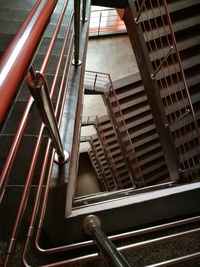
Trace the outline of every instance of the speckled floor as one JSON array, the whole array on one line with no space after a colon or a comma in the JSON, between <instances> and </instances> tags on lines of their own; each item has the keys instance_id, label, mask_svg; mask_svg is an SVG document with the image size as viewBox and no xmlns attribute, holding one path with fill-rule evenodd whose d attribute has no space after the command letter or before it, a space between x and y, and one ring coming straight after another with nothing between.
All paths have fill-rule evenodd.
<instances>
[{"instance_id":1,"label":"speckled floor","mask_svg":"<svg viewBox=\"0 0 200 267\"><path fill-rule=\"evenodd\" d=\"M145 266L166 260L178 257L192 253L200 251L200 233L196 233L180 239L176 240L157 245L153 245L146 248L142 248L130 251L123 254L130 265L136 267L141 267ZM200 226L200 223L197 223L192 226L183 226L176 229L164 230L161 235L158 233L152 233L145 237L137 237L125 240L118 242L118 246L128 245L126 244L142 242L145 238L152 239L163 235L167 235L182 231L188 230ZM36 254L32 251L30 255L30 262L31 266L41 266L41 264L45 264L58 261L63 260L71 256L61 255L52 257L51 255L42 256L37 253ZM23 248L21 244L18 244L11 266L12 267L22 267L23 265L21 261L22 248ZM70 266L83 267L104 267L105 265L101 260L96 262L89 262L80 264L76 264L76 263ZM0 258L1 260L6 247L6 243L2 242L0 245ZM185 264L181 266L188 267L195 267L200 266L200 260L189 264ZM78 256L76 253L73 255Z\"/></svg>"}]
</instances>

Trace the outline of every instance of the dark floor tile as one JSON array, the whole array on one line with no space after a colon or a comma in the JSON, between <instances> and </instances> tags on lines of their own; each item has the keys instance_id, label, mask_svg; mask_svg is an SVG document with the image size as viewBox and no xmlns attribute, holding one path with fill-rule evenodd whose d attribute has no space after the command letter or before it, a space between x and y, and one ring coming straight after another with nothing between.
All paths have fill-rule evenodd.
<instances>
[{"instance_id":1,"label":"dark floor tile","mask_svg":"<svg viewBox=\"0 0 200 267\"><path fill-rule=\"evenodd\" d=\"M7 182L11 185L23 185L26 179L26 178L32 158L35 146L37 141L37 137L29 136L24 136L21 142L21 144L18 151L12 168L9 177L9 181ZM13 137L14 136L1 136L0 141L0 146L2 150L1 149L2 152L0 156L0 170L2 170L6 160L10 148L12 143ZM37 184L38 183L38 179L40 175L41 167L43 163L44 159L44 155L46 150L46 146L48 139L47 137L43 137L39 154L34 174L33 183L33 184Z\"/></svg>"}]
</instances>

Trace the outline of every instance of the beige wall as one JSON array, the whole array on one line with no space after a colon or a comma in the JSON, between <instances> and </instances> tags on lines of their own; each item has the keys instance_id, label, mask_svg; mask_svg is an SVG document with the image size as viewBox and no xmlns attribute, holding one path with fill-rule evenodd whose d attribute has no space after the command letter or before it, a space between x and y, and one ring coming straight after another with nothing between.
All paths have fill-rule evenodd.
<instances>
[{"instance_id":1,"label":"beige wall","mask_svg":"<svg viewBox=\"0 0 200 267\"><path fill-rule=\"evenodd\" d=\"M95 174L88 155L87 153L81 153L80 155L79 164L79 168L77 182L76 192L76 196L80 196L95 193L101 191Z\"/></svg>"}]
</instances>

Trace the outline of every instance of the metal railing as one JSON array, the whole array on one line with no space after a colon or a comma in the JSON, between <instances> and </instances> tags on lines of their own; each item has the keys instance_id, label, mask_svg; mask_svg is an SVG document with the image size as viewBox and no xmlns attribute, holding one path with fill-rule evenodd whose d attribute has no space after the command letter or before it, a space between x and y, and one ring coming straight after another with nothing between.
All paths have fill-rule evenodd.
<instances>
[{"instance_id":1,"label":"metal railing","mask_svg":"<svg viewBox=\"0 0 200 267\"><path fill-rule=\"evenodd\" d=\"M5 118L8 114L9 109L19 89L19 86L25 73L29 67L31 62L38 47L43 33L47 26L51 15L57 3L57 0L50 1L37 1L26 19L18 32L3 55L1 59L1 67L0 82L1 86L0 91L0 124L2 125Z\"/></svg>"},{"instance_id":2,"label":"metal railing","mask_svg":"<svg viewBox=\"0 0 200 267\"><path fill-rule=\"evenodd\" d=\"M170 129L173 135L178 153L181 166L179 170L181 176L189 181L199 177L199 168L200 154L198 150L198 147L200 143L200 133L189 90L187 84L174 31L166 0L158 1L148 0L150 1L141 0L143 1L136 0L135 3L138 12L135 19L135 22L142 25L143 32L154 71L151 76L152 79L156 79L160 89L160 93L168 120L168 123L164 126ZM196 151L196 152L189 156L187 151Z\"/></svg>"},{"instance_id":3,"label":"metal railing","mask_svg":"<svg viewBox=\"0 0 200 267\"><path fill-rule=\"evenodd\" d=\"M116 9L112 9L106 8L108 9L96 10L91 10L90 26L89 35L90 36L97 36L111 34L122 33L126 32L126 28L123 21L119 16Z\"/></svg>"},{"instance_id":4,"label":"metal railing","mask_svg":"<svg viewBox=\"0 0 200 267\"><path fill-rule=\"evenodd\" d=\"M27 267L31 265L28 262L28 258L30 247L34 237L37 251L46 254L68 251L72 249L81 248L93 245L93 241L88 241L55 247L49 248L43 248L40 244L40 239L46 211L51 180L51 174L54 157L54 151L52 154L51 141L49 140L46 150L42 170L37 189L29 227L25 242L25 246L23 252L23 264ZM61 62L65 62L62 79L55 109L55 116L58 121L58 127L59 127L64 106L64 100L67 92L67 88L72 59L73 41L73 14L71 14L65 38L56 71L53 83L50 90L50 99L54 96L56 86L61 66ZM16 215L12 232L4 259L4 266L8 266L13 255L17 240L19 230L30 193L31 185L41 145L42 138L45 126L42 123L34 150L29 170L25 182L21 198ZM5 164L1 176L1 199L3 198L9 174L14 162L16 154L29 119L29 114L34 102L33 98L31 97L28 102L19 125ZM111 239L119 239L169 228L193 222L199 221L199 217L195 217L189 219L152 227L112 236ZM173 239L185 236L185 235L199 232L199 228L181 233L153 239L146 242L142 242L118 248L121 251L139 248L154 244L161 243ZM63 266L96 259L100 259L98 253L95 253L83 256L43 265L41 266ZM60 27L59 22L54 31L47 53L40 69L40 73L44 74L48 64L51 54ZM6 103L5 108L2 108L2 118L4 118L11 102L16 91L13 86L9 99ZM40 14L42 18L47 18L44 14L48 14L49 19L51 13L48 8L44 8ZM188 256L189 260L195 259L200 257L200 253L196 253ZM174 263L184 261L185 257L173 260ZM38 1L34 8L38 8L40 3L45 3L45 1ZM78 65L79 61L76 53L75 65ZM66 1L63 6L63 12L69 2ZM68 43L68 47L67 54L65 54L65 49ZM50 5L55 2L50 1L46 1ZM33 40L37 42L41 38ZM61 19L62 13L60 14L59 20ZM16 82L17 86L20 82Z\"/></svg>"},{"instance_id":5,"label":"metal railing","mask_svg":"<svg viewBox=\"0 0 200 267\"><path fill-rule=\"evenodd\" d=\"M99 164L96 159L93 153L92 149L90 149L87 151L92 165L99 181L101 190L104 191L108 191L108 189L105 182L102 174L101 173L101 169L100 171L101 165L99 168Z\"/></svg>"},{"instance_id":6,"label":"metal railing","mask_svg":"<svg viewBox=\"0 0 200 267\"><path fill-rule=\"evenodd\" d=\"M83 115L81 118L81 124L84 125L94 125L96 119L96 115L87 115L89 116Z\"/></svg>"},{"instance_id":7,"label":"metal railing","mask_svg":"<svg viewBox=\"0 0 200 267\"><path fill-rule=\"evenodd\" d=\"M105 168L106 168L103 164L101 159L99 155L99 150L98 152L95 144L93 138L91 138L90 141L91 148L95 159L98 165L98 168L100 172L100 178L102 177L103 180L105 184L105 186L108 191L113 191L111 190L116 189L116 185L115 180L113 176L111 176L111 179L110 177L108 181L108 179ZM103 153L103 148L102 151ZM112 175L112 173L110 174Z\"/></svg>"},{"instance_id":8,"label":"metal railing","mask_svg":"<svg viewBox=\"0 0 200 267\"><path fill-rule=\"evenodd\" d=\"M140 236L144 236L145 234L157 232L168 229L175 229L178 227L191 224L200 221L200 216L193 217L184 219L162 224L140 229L109 236L109 239L113 241L117 240L121 240L134 237ZM158 244L163 244L170 241L179 240L182 238L191 234L197 233L200 231L198 227L194 229L169 235L166 235L159 237L143 241L128 245L119 247L117 247L118 251L122 252L131 251L138 249L146 248L153 245ZM38 250L45 254L49 254L68 251L75 249L86 247L94 246L93 240L66 245L64 245L59 247L46 249L39 246L39 241L41 229L38 228L36 239L36 245ZM99 253L91 253L86 255L73 258L74 259L67 259L62 261L62 264L69 265L98 260L100 259ZM172 260L174 264L178 263L193 262L200 258L200 252L199 252L185 256L180 257ZM166 266L165 262L161 262L159 266ZM154 263L153 266L157 266ZM188 261L186 260L188 256ZM32 235L30 238L32 239Z\"/></svg>"},{"instance_id":9,"label":"metal railing","mask_svg":"<svg viewBox=\"0 0 200 267\"><path fill-rule=\"evenodd\" d=\"M5 100L6 104L5 106L1 106L1 118L4 118L7 112L9 106L12 101L18 86L33 57L43 33L46 27L57 1L37 1L37 2L14 39L9 47L6 51L2 61L3 71L1 76L3 81L1 90L2 94L1 101L4 101L3 95L6 87L6 93L9 85L9 89L11 92ZM66 32L61 51L59 60L56 69L49 95L46 87L45 94L49 99L46 107L48 108L52 97L54 96L58 80L58 76L61 70L61 66L64 61L64 69L62 74L62 78L55 108L55 113L52 109L50 122L53 116L58 122L55 121L56 127L60 125L69 78L71 62L72 62L73 40L73 26L74 16L72 11L68 21L68 26L66 26ZM10 239L8 243L6 253L3 262L4 266L8 266L12 258L15 248L20 228L27 203L29 198L32 182L37 161L40 150L44 129L44 124L42 124L37 139L29 169L25 182L19 205L17 211ZM13 164L18 150L20 146L24 132L28 123L30 111L34 103L33 97L30 97L18 127L14 140L12 144L1 174L1 184L0 199L2 200ZM41 65L40 72L33 73L35 72L31 68L31 72L34 82L37 82L35 74L39 73L43 77L48 65L65 13L68 7L68 1L65 1L61 11L45 56ZM46 148L46 153L44 158L44 162L35 200L35 207L39 206L44 180L44 176L49 162L51 161L51 167L53 164L53 156L50 139ZM33 215L31 222L35 221L34 212L37 212L37 208L33 210ZM18 52L13 61L13 54L16 48ZM26 251L27 247L25 247L24 258L25 266L26 264ZM5 60L11 58L9 59L9 70ZM23 36L28 36L29 38L24 42ZM18 64L23 65L23 68L17 66ZM12 75L12 79L10 79L10 75ZM62 147L60 152L62 153ZM52 156L50 158L50 152Z\"/></svg>"},{"instance_id":10,"label":"metal railing","mask_svg":"<svg viewBox=\"0 0 200 267\"><path fill-rule=\"evenodd\" d=\"M140 167L140 165L135 152L134 146L132 141L125 121L124 116L120 107L116 92L112 84L111 78L110 80L110 90L107 99L107 101L109 101L115 115L115 120L116 129L120 132L126 153L126 157L131 161L134 171L134 173L135 177L132 179L135 179L134 183L140 186L144 186L144 180L142 171Z\"/></svg>"},{"instance_id":11,"label":"metal railing","mask_svg":"<svg viewBox=\"0 0 200 267\"><path fill-rule=\"evenodd\" d=\"M99 218L97 216L93 215L89 215L84 219L83 226L86 233L92 237L96 245L97 245L105 263L108 267L126 267L130 266L122 255L116 248L113 243L109 240L102 230L101 227L101 222Z\"/></svg>"},{"instance_id":12,"label":"metal railing","mask_svg":"<svg viewBox=\"0 0 200 267\"><path fill-rule=\"evenodd\" d=\"M110 87L110 83L108 75L106 73L91 71L86 70L85 72L84 81L84 85L85 89L87 89L91 91L94 91L104 93L109 91Z\"/></svg>"},{"instance_id":13,"label":"metal railing","mask_svg":"<svg viewBox=\"0 0 200 267\"><path fill-rule=\"evenodd\" d=\"M112 174L113 172L113 176L115 179L115 183L117 188L119 189L123 186L119 175L118 172L116 164L109 146L108 141L104 133L103 127L102 126L99 120L98 115L96 118L96 122L95 127L97 131L100 141L102 145L103 150L108 163L109 168L110 167Z\"/></svg>"},{"instance_id":14,"label":"metal railing","mask_svg":"<svg viewBox=\"0 0 200 267\"><path fill-rule=\"evenodd\" d=\"M123 114L121 110L119 102L115 91L112 82L110 75L106 73L90 71L87 70L85 73L85 86L86 88L88 83L92 89L93 90L105 92L107 101L109 101L113 108L113 113L114 111L116 121L113 123L117 126L116 127L120 132L122 137L122 141L125 147L126 153L126 155L130 160L133 166L135 174L135 183L140 186L144 186L144 181L142 172L135 152L134 147L129 134Z\"/></svg>"}]
</instances>

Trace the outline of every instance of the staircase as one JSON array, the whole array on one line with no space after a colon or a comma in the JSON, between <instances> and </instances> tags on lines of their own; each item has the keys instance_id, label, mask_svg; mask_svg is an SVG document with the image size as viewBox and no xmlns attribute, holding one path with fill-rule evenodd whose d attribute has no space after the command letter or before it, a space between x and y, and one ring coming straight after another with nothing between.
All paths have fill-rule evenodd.
<instances>
[{"instance_id":1,"label":"staircase","mask_svg":"<svg viewBox=\"0 0 200 267\"><path fill-rule=\"evenodd\" d=\"M115 89L114 89L116 97L113 98L112 94L106 99L110 112L115 120L115 124L118 123L118 117L116 112L116 108L113 107L116 102L120 109L127 129L127 133L134 148L134 152L138 161L143 175L144 183L147 185L155 184L160 182L164 182L169 180L169 176L163 153L158 136L154 122L142 82L139 73L137 73L131 76L132 81L128 81L127 85L125 77L123 86L118 87L117 84L121 84L123 82L117 81L115 83ZM123 127L117 127L117 132L123 131ZM122 137L122 142L124 141Z\"/></svg>"},{"instance_id":2,"label":"staircase","mask_svg":"<svg viewBox=\"0 0 200 267\"><path fill-rule=\"evenodd\" d=\"M74 200L77 169L84 68L88 33L88 22L82 22L80 51L81 67L72 65L72 44L73 28L72 23L73 1L69 1L67 11L48 65L44 68L49 90L51 91L64 40L68 28L69 37L63 57L66 64L62 63L55 89L51 94L64 146L70 153L70 161L60 167L53 161L53 148L36 107L31 100L29 90L23 81L0 134L1 159L0 168L2 170L19 127L22 115L25 111L28 124L23 126L24 132L20 146L16 156L8 169L9 174L6 178L0 206L1 260L7 248L7 260L17 247L12 263L8 262L3 266L38 266L44 262L44 266L64 266L69 265L84 266L85 261L98 260L99 256L92 241L83 230L82 223L85 217L92 213L100 217L103 223L103 230L108 234L120 251L132 251L126 257L133 266L143 266L152 262L165 261L151 266L168 266L179 263L192 263L199 260L199 217L191 217L199 213L199 182L200 163L199 130L200 114L199 105L200 97L198 88L200 79L199 34L199 0L168 1L168 9L165 8L165 1L128 1L123 0L111 1L94 0L93 4L104 4L124 9L124 19L140 71L127 80L112 82L110 78L103 85L104 102L107 106L109 116L96 118L95 125L98 134L91 137L89 154L103 192L90 197L84 197ZM2 54L22 24L33 5L33 0L19 1L2 1L0 8L0 54ZM59 0L33 61L35 68L40 71L64 2ZM165 245L160 249L157 244L175 239L183 238L181 242L177 241L177 247L171 243L167 258ZM37 252L28 251L31 243L35 239ZM87 89L99 89L96 82L89 85ZM6 243L15 229L16 231L6 249ZM153 251L145 247L155 245ZM132 252L138 248L142 254ZM88 1L87 10L88 17L90 6ZM23 264L20 259L24 252ZM182 244L191 244L182 248ZM13 228L13 221L18 221ZM154 231L161 231L159 236ZM25 206L19 206L20 201ZM67 74L63 74L67 67Z\"/></svg>"},{"instance_id":3,"label":"staircase","mask_svg":"<svg viewBox=\"0 0 200 267\"><path fill-rule=\"evenodd\" d=\"M193 181L199 178L199 131L198 127L199 123L198 109L199 97L197 89L199 81L199 33L196 31L199 26L200 20L198 12L199 4L197 1L184 1L187 3L181 4L176 1L168 1L168 5L165 9L165 1L157 1L154 5L152 1L144 1L142 6L137 0L132 6L132 12L137 24L137 30L141 29L143 44L143 48L149 55L149 60L152 67L149 72L158 85L159 93L163 103L164 111L167 117L166 128L170 128L178 155L180 164L179 170L182 181ZM136 55L140 53L139 49L134 51Z\"/></svg>"}]
</instances>

